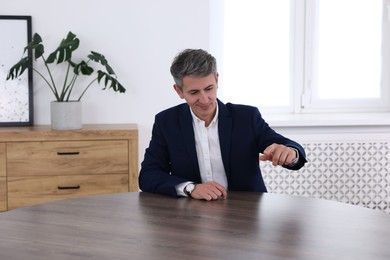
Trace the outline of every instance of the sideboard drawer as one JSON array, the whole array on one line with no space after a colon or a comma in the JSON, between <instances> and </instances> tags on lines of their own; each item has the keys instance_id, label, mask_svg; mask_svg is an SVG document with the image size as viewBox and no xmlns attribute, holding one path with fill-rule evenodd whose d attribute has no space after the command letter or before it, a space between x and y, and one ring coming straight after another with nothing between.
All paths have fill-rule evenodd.
<instances>
[{"instance_id":1,"label":"sideboard drawer","mask_svg":"<svg viewBox=\"0 0 390 260\"><path fill-rule=\"evenodd\" d=\"M90 175L68 176L49 176L27 177L8 177L8 209L12 209L20 207L69 198L74 198L82 196L91 195L111 193L124 192L128 192L128 174L110 174L108 175Z\"/></svg>"},{"instance_id":2,"label":"sideboard drawer","mask_svg":"<svg viewBox=\"0 0 390 260\"><path fill-rule=\"evenodd\" d=\"M121 173L128 174L129 170L129 161L128 140L108 140L106 141L66 141L44 142L27 142L9 143L7 146L7 177L26 176L74 175L85 174L114 174Z\"/></svg>"}]
</instances>

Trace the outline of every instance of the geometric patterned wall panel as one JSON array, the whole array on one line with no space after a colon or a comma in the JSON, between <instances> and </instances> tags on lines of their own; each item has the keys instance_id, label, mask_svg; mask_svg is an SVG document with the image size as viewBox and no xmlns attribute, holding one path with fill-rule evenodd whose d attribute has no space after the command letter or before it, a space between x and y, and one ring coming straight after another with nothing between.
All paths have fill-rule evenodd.
<instances>
[{"instance_id":1,"label":"geometric patterned wall panel","mask_svg":"<svg viewBox=\"0 0 390 260\"><path fill-rule=\"evenodd\" d=\"M269 162L259 162L267 188L268 192L312 197L338 201L366 207L379 210L390 213L390 151L389 142L385 141L332 141L330 142L300 142L306 151L308 163L299 171L289 171L279 166L275 167Z\"/></svg>"}]
</instances>

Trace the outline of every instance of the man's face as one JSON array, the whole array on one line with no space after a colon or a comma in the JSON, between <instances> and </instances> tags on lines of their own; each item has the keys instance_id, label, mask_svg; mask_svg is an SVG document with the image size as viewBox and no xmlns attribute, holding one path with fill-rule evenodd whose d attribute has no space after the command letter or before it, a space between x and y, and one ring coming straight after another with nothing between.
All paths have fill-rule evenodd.
<instances>
[{"instance_id":1,"label":"man's face","mask_svg":"<svg viewBox=\"0 0 390 260\"><path fill-rule=\"evenodd\" d=\"M174 87L180 98L185 99L187 103L191 108L197 117L206 122L206 126L210 123L214 116L216 112L216 103L217 93L218 83L217 85L218 77L218 73L216 78L212 72L210 75L203 77L187 76L183 77L183 88L181 91L175 83Z\"/></svg>"}]
</instances>

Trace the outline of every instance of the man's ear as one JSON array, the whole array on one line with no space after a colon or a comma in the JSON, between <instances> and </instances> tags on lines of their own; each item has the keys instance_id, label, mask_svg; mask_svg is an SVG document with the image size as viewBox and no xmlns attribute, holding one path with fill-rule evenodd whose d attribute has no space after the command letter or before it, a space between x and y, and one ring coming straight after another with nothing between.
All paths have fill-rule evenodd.
<instances>
[{"instance_id":1,"label":"man's ear","mask_svg":"<svg viewBox=\"0 0 390 260\"><path fill-rule=\"evenodd\" d=\"M176 92L182 100L183 98L184 100L184 96L182 91L175 83L173 86Z\"/></svg>"}]
</instances>

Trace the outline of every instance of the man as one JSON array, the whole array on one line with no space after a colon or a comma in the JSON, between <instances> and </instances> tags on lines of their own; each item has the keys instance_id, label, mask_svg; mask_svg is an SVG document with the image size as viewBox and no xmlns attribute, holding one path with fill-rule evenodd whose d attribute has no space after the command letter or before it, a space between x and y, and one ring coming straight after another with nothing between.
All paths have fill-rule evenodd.
<instances>
[{"instance_id":1,"label":"man","mask_svg":"<svg viewBox=\"0 0 390 260\"><path fill-rule=\"evenodd\" d=\"M186 103L164 110L156 115L149 146L146 150L139 177L139 186L142 191L151 192L168 195L175 197L186 196L196 199L213 200L220 198L227 198L227 190L267 192L260 170L259 160L270 160L274 166L279 165L288 169L299 170L306 162L304 149L297 143L275 132L263 119L257 108L249 106L228 103L224 104L217 98L218 82L218 72L215 58L204 50L187 49L177 55L171 66L171 73L175 81L174 88L176 92Z\"/></svg>"}]
</instances>

